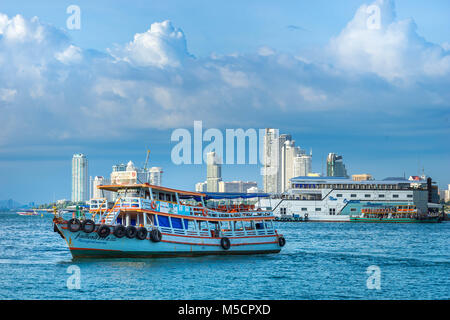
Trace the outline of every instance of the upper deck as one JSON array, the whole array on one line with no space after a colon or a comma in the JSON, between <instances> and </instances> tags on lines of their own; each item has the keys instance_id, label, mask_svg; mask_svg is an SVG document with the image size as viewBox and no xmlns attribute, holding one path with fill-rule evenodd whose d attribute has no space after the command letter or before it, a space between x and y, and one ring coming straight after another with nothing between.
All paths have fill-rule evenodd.
<instances>
[{"instance_id":1,"label":"upper deck","mask_svg":"<svg viewBox=\"0 0 450 320\"><path fill-rule=\"evenodd\" d=\"M231 220L242 219L246 220L255 219L261 219L265 220L274 218L272 211L264 210L255 205L247 204L218 203L217 200L222 199L236 199L241 197L246 198L268 196L264 194L211 194L185 191L146 184L130 185L125 186L121 185L99 186L99 189L116 192L117 198L112 207L110 203L103 198L97 199L91 199L90 208L91 213L101 215L107 211L121 211L159 213L157 214L184 217L192 217L198 220Z\"/></svg>"}]
</instances>

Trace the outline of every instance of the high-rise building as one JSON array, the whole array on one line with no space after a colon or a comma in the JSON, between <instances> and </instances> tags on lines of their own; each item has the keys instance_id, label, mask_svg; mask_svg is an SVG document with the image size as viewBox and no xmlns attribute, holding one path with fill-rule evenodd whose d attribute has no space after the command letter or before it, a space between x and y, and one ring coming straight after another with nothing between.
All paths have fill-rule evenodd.
<instances>
[{"instance_id":1,"label":"high-rise building","mask_svg":"<svg viewBox=\"0 0 450 320\"><path fill-rule=\"evenodd\" d=\"M163 171L161 167L150 167L152 168L148 169L149 175L149 183L153 185L160 186L162 185L162 175Z\"/></svg>"},{"instance_id":2,"label":"high-rise building","mask_svg":"<svg viewBox=\"0 0 450 320\"><path fill-rule=\"evenodd\" d=\"M98 190L98 186L103 185L108 185L109 183L109 179L107 179L102 176L95 176L95 177L92 181L92 198L96 199L101 198L105 198L109 201L111 201L112 197L112 196L111 192L99 189Z\"/></svg>"},{"instance_id":3,"label":"high-rise building","mask_svg":"<svg viewBox=\"0 0 450 320\"><path fill-rule=\"evenodd\" d=\"M221 180L222 182L221 162L222 162L217 155L215 151L207 153L207 191L210 192L219 192L219 188L218 185Z\"/></svg>"},{"instance_id":4,"label":"high-rise building","mask_svg":"<svg viewBox=\"0 0 450 320\"><path fill-rule=\"evenodd\" d=\"M85 155L81 154L74 154L72 160L72 196L71 198L73 202L80 202L87 201L89 196L88 175L88 161Z\"/></svg>"},{"instance_id":5,"label":"high-rise building","mask_svg":"<svg viewBox=\"0 0 450 320\"><path fill-rule=\"evenodd\" d=\"M334 153L329 153L327 159L327 176L332 177L348 177L346 169L342 159L343 159L343 157Z\"/></svg>"},{"instance_id":6,"label":"high-rise building","mask_svg":"<svg viewBox=\"0 0 450 320\"><path fill-rule=\"evenodd\" d=\"M266 128L264 137L263 164L262 172L263 178L263 188L265 192L270 193L281 193L281 169L280 171L281 161L280 157L281 153L279 131L278 129Z\"/></svg>"},{"instance_id":7,"label":"high-rise building","mask_svg":"<svg viewBox=\"0 0 450 320\"><path fill-rule=\"evenodd\" d=\"M309 175L312 171L312 156L310 155L302 154L294 158L294 177L298 177L302 176L304 177Z\"/></svg>"},{"instance_id":8,"label":"high-rise building","mask_svg":"<svg viewBox=\"0 0 450 320\"><path fill-rule=\"evenodd\" d=\"M195 191L198 192L207 192L207 183L206 181L204 182L200 182L195 185Z\"/></svg>"},{"instance_id":9,"label":"high-rise building","mask_svg":"<svg viewBox=\"0 0 450 320\"><path fill-rule=\"evenodd\" d=\"M445 202L450 202L450 185L449 183L448 188L449 189L445 190L445 195L444 200L445 198Z\"/></svg>"},{"instance_id":10,"label":"high-rise building","mask_svg":"<svg viewBox=\"0 0 450 320\"><path fill-rule=\"evenodd\" d=\"M311 161L312 157L307 155L300 147L295 146L295 142L290 134L285 134L279 135L278 129L269 129L265 129L263 160L263 188L266 193L282 193L289 189L290 185L290 179L299 176L306 176L311 170Z\"/></svg>"}]
</instances>

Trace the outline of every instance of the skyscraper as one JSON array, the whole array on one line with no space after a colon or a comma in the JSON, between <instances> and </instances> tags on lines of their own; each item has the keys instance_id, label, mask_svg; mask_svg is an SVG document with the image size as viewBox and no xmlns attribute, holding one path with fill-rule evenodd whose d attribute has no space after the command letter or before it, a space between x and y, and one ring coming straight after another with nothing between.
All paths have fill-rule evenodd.
<instances>
[{"instance_id":1,"label":"skyscraper","mask_svg":"<svg viewBox=\"0 0 450 320\"><path fill-rule=\"evenodd\" d=\"M312 170L312 156L310 155L302 154L294 158L294 177L304 176L308 176L308 174L310 174Z\"/></svg>"},{"instance_id":2,"label":"skyscraper","mask_svg":"<svg viewBox=\"0 0 450 320\"><path fill-rule=\"evenodd\" d=\"M85 155L81 154L74 154L72 160L72 196L71 198L73 202L80 202L89 200L88 198L89 194L88 177L88 161Z\"/></svg>"},{"instance_id":3,"label":"skyscraper","mask_svg":"<svg viewBox=\"0 0 450 320\"><path fill-rule=\"evenodd\" d=\"M327 176L332 177L348 177L347 172L347 171L343 162L343 157L334 153L329 153L327 159Z\"/></svg>"},{"instance_id":4,"label":"skyscraper","mask_svg":"<svg viewBox=\"0 0 450 320\"><path fill-rule=\"evenodd\" d=\"M162 185L162 175L163 171L161 167L150 167L152 168L148 169L149 175L149 183L153 185L160 186Z\"/></svg>"},{"instance_id":5,"label":"skyscraper","mask_svg":"<svg viewBox=\"0 0 450 320\"><path fill-rule=\"evenodd\" d=\"M280 171L281 161L280 157L281 153L280 144L279 129L266 128L264 138L263 163L262 173L263 177L263 188L265 192L270 193L279 193L281 190L281 169Z\"/></svg>"},{"instance_id":6,"label":"skyscraper","mask_svg":"<svg viewBox=\"0 0 450 320\"><path fill-rule=\"evenodd\" d=\"M210 192L219 192L218 182L222 181L221 170L221 159L219 159L217 155L215 151L207 153L207 191Z\"/></svg>"},{"instance_id":7,"label":"skyscraper","mask_svg":"<svg viewBox=\"0 0 450 320\"><path fill-rule=\"evenodd\" d=\"M263 187L265 192L270 193L280 193L284 192L290 188L290 179L302 175L307 175L311 170L311 156L307 156L304 150L297 146L295 146L295 142L289 134L278 135L278 129L266 129L264 138L263 169Z\"/></svg>"}]
</instances>

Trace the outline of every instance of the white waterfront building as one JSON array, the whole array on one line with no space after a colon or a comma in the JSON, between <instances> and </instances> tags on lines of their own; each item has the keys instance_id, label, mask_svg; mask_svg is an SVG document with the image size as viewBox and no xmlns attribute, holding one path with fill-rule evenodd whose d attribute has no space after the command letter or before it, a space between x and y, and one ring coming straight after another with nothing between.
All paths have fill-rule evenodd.
<instances>
[{"instance_id":1,"label":"white waterfront building","mask_svg":"<svg viewBox=\"0 0 450 320\"><path fill-rule=\"evenodd\" d=\"M89 196L88 173L88 160L84 154L74 154L72 160L72 194L71 198L72 202L81 202L88 201Z\"/></svg>"},{"instance_id":2,"label":"white waterfront building","mask_svg":"<svg viewBox=\"0 0 450 320\"><path fill-rule=\"evenodd\" d=\"M350 221L350 217L361 215L362 209L374 207L394 207L404 205L415 205L419 214L425 214L433 204L428 203L429 193L426 180L412 181L399 178L389 178L382 180L373 180L357 181L344 177L296 177L291 180L291 188L283 194L273 194L269 198L261 199L261 206L272 209L275 216L282 218L299 217L307 221L338 222Z\"/></svg>"}]
</instances>

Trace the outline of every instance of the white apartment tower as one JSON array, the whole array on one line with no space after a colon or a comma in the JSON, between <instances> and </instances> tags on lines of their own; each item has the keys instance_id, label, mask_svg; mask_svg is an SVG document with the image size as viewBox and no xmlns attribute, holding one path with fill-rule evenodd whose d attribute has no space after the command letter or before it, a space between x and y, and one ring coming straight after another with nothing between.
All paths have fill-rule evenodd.
<instances>
[{"instance_id":1,"label":"white apartment tower","mask_svg":"<svg viewBox=\"0 0 450 320\"><path fill-rule=\"evenodd\" d=\"M310 155L303 154L294 158L294 177L298 177L302 176L303 177L308 176L312 171L312 156Z\"/></svg>"},{"instance_id":2,"label":"white apartment tower","mask_svg":"<svg viewBox=\"0 0 450 320\"><path fill-rule=\"evenodd\" d=\"M222 181L221 170L221 159L219 159L217 155L215 151L207 153L207 191L210 192L219 192L219 182Z\"/></svg>"},{"instance_id":3,"label":"white apartment tower","mask_svg":"<svg viewBox=\"0 0 450 320\"><path fill-rule=\"evenodd\" d=\"M72 195L71 200L74 202L78 202L87 201L89 196L88 175L88 162L86 156L82 154L74 154L72 160Z\"/></svg>"},{"instance_id":4,"label":"white apartment tower","mask_svg":"<svg viewBox=\"0 0 450 320\"><path fill-rule=\"evenodd\" d=\"M290 186L290 179L300 176L305 176L311 172L311 156L306 155L305 151L295 145L295 141L293 140L291 135L285 134L279 135L278 129L270 129L265 129L264 143L263 164L263 184L264 192L271 193L282 193L288 190Z\"/></svg>"},{"instance_id":5,"label":"white apartment tower","mask_svg":"<svg viewBox=\"0 0 450 320\"><path fill-rule=\"evenodd\" d=\"M264 138L263 163L262 173L263 177L263 188L265 192L270 193L280 193L281 189L280 156L280 150L279 129L266 128Z\"/></svg>"},{"instance_id":6,"label":"white apartment tower","mask_svg":"<svg viewBox=\"0 0 450 320\"><path fill-rule=\"evenodd\" d=\"M153 185L160 186L162 185L162 175L163 171L161 167L151 167L149 170L149 183Z\"/></svg>"}]
</instances>

